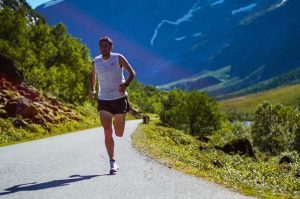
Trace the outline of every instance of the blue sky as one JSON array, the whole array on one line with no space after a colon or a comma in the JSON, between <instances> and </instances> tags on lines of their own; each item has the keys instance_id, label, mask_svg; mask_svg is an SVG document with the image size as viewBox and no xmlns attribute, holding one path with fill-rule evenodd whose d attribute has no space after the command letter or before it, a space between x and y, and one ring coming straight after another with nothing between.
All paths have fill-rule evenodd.
<instances>
[{"instance_id":1,"label":"blue sky","mask_svg":"<svg viewBox=\"0 0 300 199\"><path fill-rule=\"evenodd\" d=\"M26 0L29 5L34 9L38 6L50 0Z\"/></svg>"}]
</instances>

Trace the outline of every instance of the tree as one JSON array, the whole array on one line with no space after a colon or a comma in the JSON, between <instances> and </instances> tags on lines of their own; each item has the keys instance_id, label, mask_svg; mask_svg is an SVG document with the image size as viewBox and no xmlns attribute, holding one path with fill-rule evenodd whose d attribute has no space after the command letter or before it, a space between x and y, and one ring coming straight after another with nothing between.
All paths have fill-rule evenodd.
<instances>
[{"instance_id":1,"label":"tree","mask_svg":"<svg viewBox=\"0 0 300 199\"><path fill-rule=\"evenodd\" d=\"M45 92L54 95L67 102L81 102L85 101L89 91L89 76L91 59L89 55L89 51L78 39L74 38L68 33L67 29L63 24L59 24L52 28L46 24L42 19L38 19L33 23L29 13L22 7L18 8L14 10L9 7L4 7L0 12L0 21L1 25L0 34L0 52L14 60L18 69L22 71L28 83Z\"/></svg>"},{"instance_id":2,"label":"tree","mask_svg":"<svg viewBox=\"0 0 300 199\"><path fill-rule=\"evenodd\" d=\"M174 90L169 92L167 97L166 99L162 101L162 109L160 113L160 119L163 124L179 129L188 129L188 119L187 112L186 107L187 109L186 102L186 94L181 90Z\"/></svg>"},{"instance_id":3,"label":"tree","mask_svg":"<svg viewBox=\"0 0 300 199\"><path fill-rule=\"evenodd\" d=\"M280 104L274 105L266 101L259 106L255 114L255 118L252 130L254 145L258 147L261 151L276 155L284 151L288 151L293 149L297 134L299 132L300 126L299 122L300 120L300 113L298 109L288 106L284 106Z\"/></svg>"},{"instance_id":4,"label":"tree","mask_svg":"<svg viewBox=\"0 0 300 199\"><path fill-rule=\"evenodd\" d=\"M189 112L187 113L189 124L189 128L190 132L192 135L197 134L201 134L205 135L210 134L214 131L220 128L221 124L221 114L218 110L218 108L217 104L214 99L205 94L201 92L196 91L192 91L187 94L187 98L186 102L187 108L185 109Z\"/></svg>"},{"instance_id":5,"label":"tree","mask_svg":"<svg viewBox=\"0 0 300 199\"><path fill-rule=\"evenodd\" d=\"M222 116L214 99L208 96L204 93L197 91L185 92L181 90L174 90L169 93L167 98L162 102L162 109L160 113L160 118L163 124L187 131L193 135L209 135L214 131L220 128Z\"/></svg>"}]
</instances>

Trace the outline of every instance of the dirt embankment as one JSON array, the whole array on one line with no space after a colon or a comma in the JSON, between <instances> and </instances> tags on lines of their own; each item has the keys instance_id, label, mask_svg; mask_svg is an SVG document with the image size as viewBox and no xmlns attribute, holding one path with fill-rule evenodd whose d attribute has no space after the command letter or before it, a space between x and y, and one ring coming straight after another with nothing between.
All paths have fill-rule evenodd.
<instances>
[{"instance_id":1,"label":"dirt embankment","mask_svg":"<svg viewBox=\"0 0 300 199\"><path fill-rule=\"evenodd\" d=\"M47 126L49 124L57 124L63 122L67 120L73 120L80 121L79 116L73 111L62 103L56 99L42 94L35 88L27 85L23 80L23 76L21 72L17 70L15 65L13 61L7 57L0 54L0 118L14 118L14 124L16 127L25 126L29 123L39 124L43 126Z\"/></svg>"}]
</instances>

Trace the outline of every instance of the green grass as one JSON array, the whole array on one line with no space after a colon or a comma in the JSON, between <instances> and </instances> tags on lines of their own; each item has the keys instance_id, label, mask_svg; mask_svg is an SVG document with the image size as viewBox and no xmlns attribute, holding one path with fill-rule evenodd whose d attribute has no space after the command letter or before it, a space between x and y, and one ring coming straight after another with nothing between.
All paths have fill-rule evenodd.
<instances>
[{"instance_id":1,"label":"green grass","mask_svg":"<svg viewBox=\"0 0 300 199\"><path fill-rule=\"evenodd\" d=\"M47 127L43 127L40 125L34 124L30 124L26 127L22 128L18 128L14 127L13 122L13 118L4 119L0 118L0 146L4 146L14 144L47 137L53 136L70 132L73 132L81 130L100 126L99 116L92 104L88 103L83 104L85 105L78 105L74 107L74 111L80 115L81 121L67 120L59 124L53 124L47 123Z\"/></svg>"},{"instance_id":2,"label":"green grass","mask_svg":"<svg viewBox=\"0 0 300 199\"><path fill-rule=\"evenodd\" d=\"M0 146L5 146L24 142L39 139L48 137L81 130L88 128L92 128L97 126L97 123L93 124L89 121L85 119L81 122L73 121L66 121L58 125L50 125L47 130L39 125L33 124L31 124L24 128L15 128L12 123L12 119L5 120L1 118L0 119L0 125L6 127L6 129L1 129L0 140Z\"/></svg>"},{"instance_id":3,"label":"green grass","mask_svg":"<svg viewBox=\"0 0 300 199\"><path fill-rule=\"evenodd\" d=\"M4 119L0 118L0 147L24 142L43 138L62 134L74 132L82 130L101 126L100 121L99 115L94 105L90 103L86 103L82 105L77 105L73 107L74 111L80 115L81 121L67 120L62 123L58 124L52 124L48 123L46 128L36 124L30 124L24 128L18 128L14 127L13 122L13 118ZM126 120L130 120L135 119L131 114L127 114Z\"/></svg>"},{"instance_id":4,"label":"green grass","mask_svg":"<svg viewBox=\"0 0 300 199\"><path fill-rule=\"evenodd\" d=\"M295 177L295 173L300 170L300 160L297 154L292 154L296 163L279 165L278 162L280 157L266 157L257 153L258 159L250 158L237 155L229 155L210 147L208 143L204 143L199 141L193 137L175 129L159 126L155 121L147 125L143 124L139 126L132 136L133 145L140 151L157 160L167 166L181 171L187 174L203 178L209 181L212 181L247 195L252 195L261 198L300 198L300 178ZM199 150L199 146L208 147L206 150Z\"/></svg>"},{"instance_id":5,"label":"green grass","mask_svg":"<svg viewBox=\"0 0 300 199\"><path fill-rule=\"evenodd\" d=\"M300 84L296 84L296 85L287 86L282 88L273 89L268 91L239 97L225 100L219 101L220 109L225 112L228 113L233 113L237 114L246 113L254 113L259 105L260 104L264 101L267 100L274 104L280 103L285 105L289 105L296 106L300 105Z\"/></svg>"}]
</instances>

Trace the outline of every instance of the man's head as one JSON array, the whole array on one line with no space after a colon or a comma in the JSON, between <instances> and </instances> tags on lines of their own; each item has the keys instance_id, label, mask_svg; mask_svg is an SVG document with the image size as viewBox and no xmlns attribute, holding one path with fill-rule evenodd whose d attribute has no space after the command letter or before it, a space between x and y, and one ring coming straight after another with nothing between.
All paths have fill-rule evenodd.
<instances>
[{"instance_id":1,"label":"man's head","mask_svg":"<svg viewBox=\"0 0 300 199\"><path fill-rule=\"evenodd\" d=\"M106 36L105 36L101 38L100 37L99 44L99 49L103 57L104 56L109 56L109 55L112 50L112 46L113 42L112 39Z\"/></svg>"}]
</instances>

